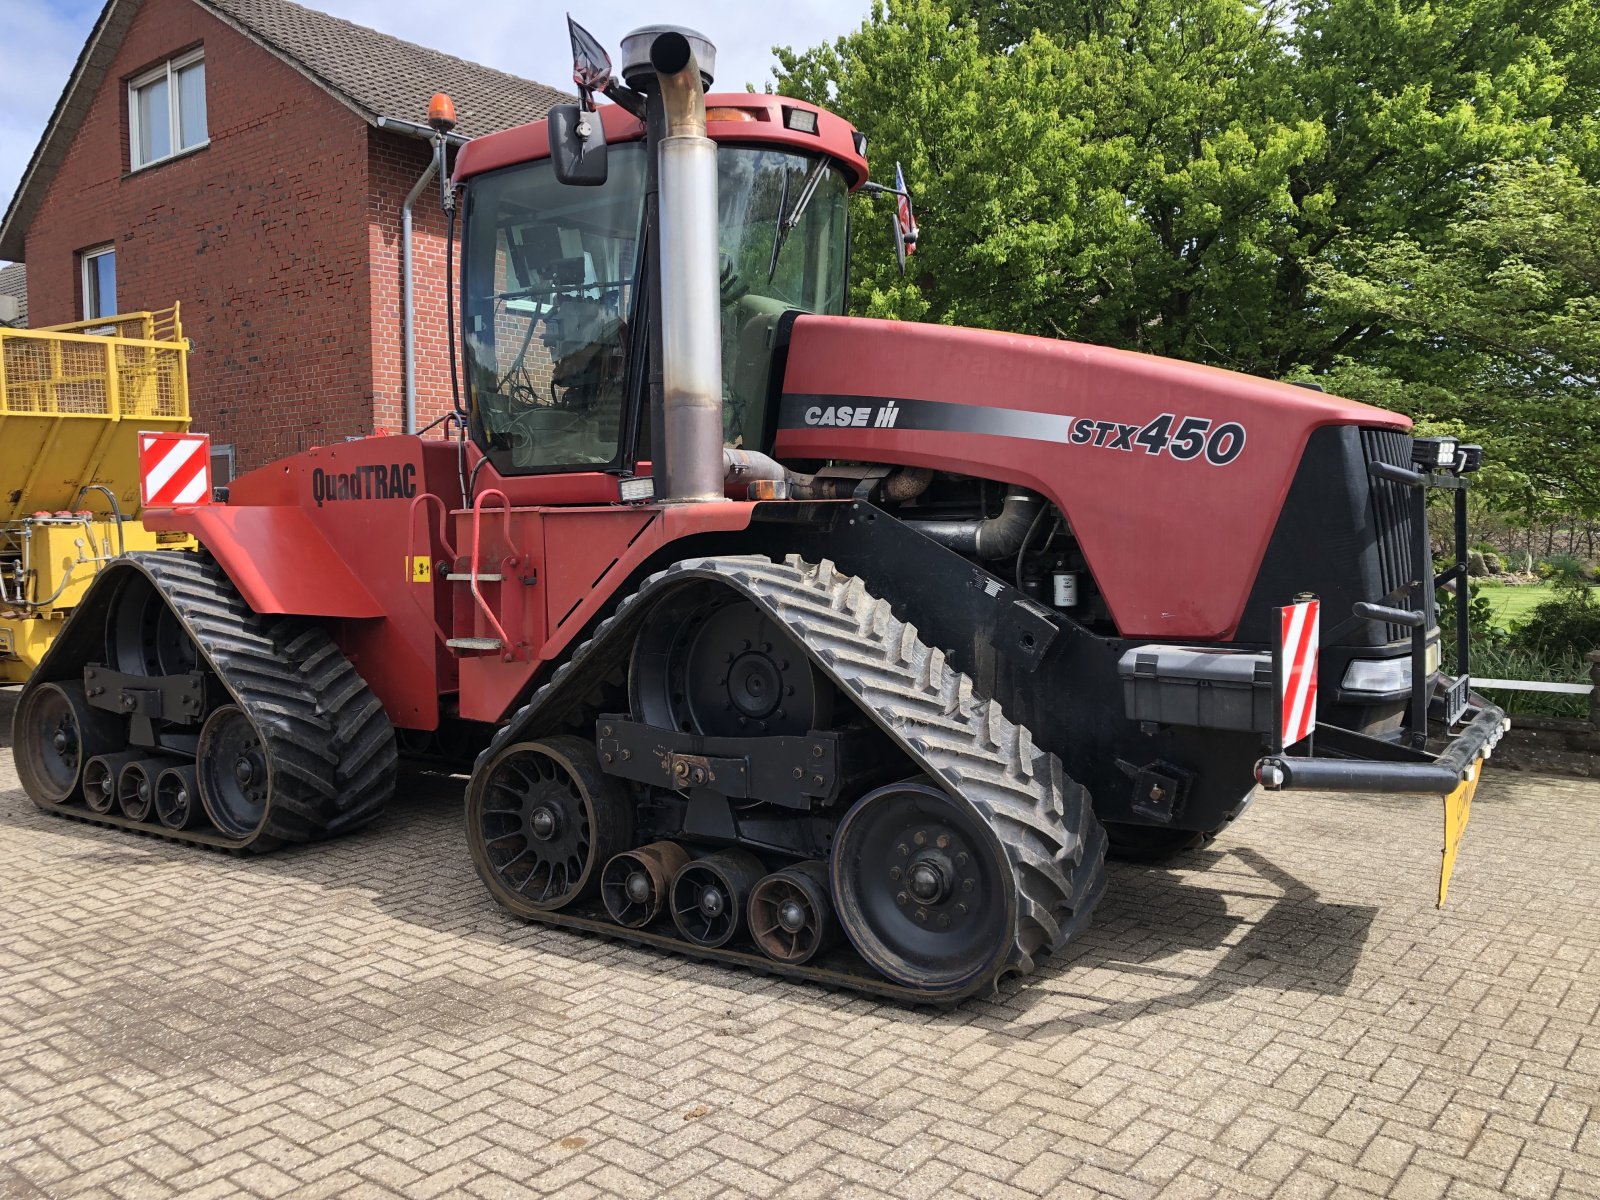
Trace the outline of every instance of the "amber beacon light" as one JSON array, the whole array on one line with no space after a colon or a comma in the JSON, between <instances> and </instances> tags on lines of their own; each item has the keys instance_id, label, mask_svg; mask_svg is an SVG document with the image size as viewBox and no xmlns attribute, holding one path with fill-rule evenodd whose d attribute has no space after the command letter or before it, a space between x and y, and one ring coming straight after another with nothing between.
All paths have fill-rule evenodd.
<instances>
[{"instance_id":1,"label":"amber beacon light","mask_svg":"<svg viewBox=\"0 0 1600 1200\"><path fill-rule=\"evenodd\" d=\"M428 124L441 133L447 133L457 125L456 110L450 95L441 92L432 95L428 107Z\"/></svg>"}]
</instances>

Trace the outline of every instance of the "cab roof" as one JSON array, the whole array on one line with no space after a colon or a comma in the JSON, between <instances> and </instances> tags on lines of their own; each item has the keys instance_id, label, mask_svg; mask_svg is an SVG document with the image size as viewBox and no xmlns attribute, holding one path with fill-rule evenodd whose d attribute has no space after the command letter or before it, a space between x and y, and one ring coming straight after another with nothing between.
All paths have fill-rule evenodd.
<instances>
[{"instance_id":1,"label":"cab roof","mask_svg":"<svg viewBox=\"0 0 1600 1200\"><path fill-rule=\"evenodd\" d=\"M835 114L804 101L759 93L714 93L706 97L708 135L718 143L732 144L745 142L827 154L841 167L853 191L867 180L867 161L857 149L856 130L849 122ZM549 157L548 129L543 119L470 140L457 154L453 178L458 185L478 174ZM608 144L641 140L644 135L644 123L616 104L603 104L598 110ZM803 128L792 128L795 113L816 113L815 133L806 130L804 117L798 122Z\"/></svg>"}]
</instances>

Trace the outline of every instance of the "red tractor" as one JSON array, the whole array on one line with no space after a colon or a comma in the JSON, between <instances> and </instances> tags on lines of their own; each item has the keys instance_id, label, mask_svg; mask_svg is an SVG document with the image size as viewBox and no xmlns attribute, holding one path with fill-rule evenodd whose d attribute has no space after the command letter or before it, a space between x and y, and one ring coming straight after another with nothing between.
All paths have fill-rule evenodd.
<instances>
[{"instance_id":1,"label":"red tractor","mask_svg":"<svg viewBox=\"0 0 1600 1200\"><path fill-rule=\"evenodd\" d=\"M146 525L194 534L200 553L130 554L105 568L28 685L16 716L15 751L23 786L46 811L218 848L255 851L347 833L373 820L395 789L399 751L479 744L465 796L469 852L493 899L520 917L910 1001L951 1003L1031 968L1082 930L1104 888L1106 849L1157 860L1202 844L1241 813L1256 787L1451 793L1458 814L1505 718L1467 690L1464 587L1454 606L1455 672L1441 673L1435 585L1464 581L1463 475L1477 466L1477 448L1412 437L1407 418L1280 382L1064 341L844 316L851 192L904 192L868 183L864 137L834 113L774 95L706 95L715 51L698 34L651 27L624 40L623 81L581 30L573 31L583 103L462 147L447 192L459 233L459 437L382 436L313 449L244 475L211 502L145 511ZM1455 489L1457 566L1435 579L1423 500Z\"/></svg>"}]
</instances>

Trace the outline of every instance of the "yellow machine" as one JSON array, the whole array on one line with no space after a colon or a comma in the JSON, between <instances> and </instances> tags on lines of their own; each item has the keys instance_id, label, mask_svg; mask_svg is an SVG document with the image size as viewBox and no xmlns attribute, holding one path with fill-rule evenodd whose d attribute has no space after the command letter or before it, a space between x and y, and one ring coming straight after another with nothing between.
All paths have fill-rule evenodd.
<instances>
[{"instance_id":1,"label":"yellow machine","mask_svg":"<svg viewBox=\"0 0 1600 1200\"><path fill-rule=\"evenodd\" d=\"M0 683L24 682L102 565L124 552L190 544L187 535L148 532L139 520L138 431L176 432L188 429L187 344L182 335L179 305L170 308L36 330L0 329Z\"/></svg>"}]
</instances>

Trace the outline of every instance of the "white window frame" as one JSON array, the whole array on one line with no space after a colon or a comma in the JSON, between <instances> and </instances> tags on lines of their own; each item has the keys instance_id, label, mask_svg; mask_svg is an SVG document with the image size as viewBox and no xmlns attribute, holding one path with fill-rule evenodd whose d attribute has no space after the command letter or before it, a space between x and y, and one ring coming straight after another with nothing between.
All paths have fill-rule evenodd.
<instances>
[{"instance_id":1,"label":"white window frame","mask_svg":"<svg viewBox=\"0 0 1600 1200\"><path fill-rule=\"evenodd\" d=\"M116 250L116 243L109 243L84 250L79 252L82 299L82 319L86 321L114 315L90 312L92 298L97 298L98 281L96 273L93 269L93 260L108 254L115 256Z\"/></svg>"},{"instance_id":2,"label":"white window frame","mask_svg":"<svg viewBox=\"0 0 1600 1200\"><path fill-rule=\"evenodd\" d=\"M165 61L159 66L128 80L129 154L130 172L140 170L201 149L209 145L209 105L207 105L206 136L193 145L179 148L181 137L181 117L176 75L178 71L204 60L203 47ZM143 88L164 78L167 84L170 153L145 161L139 161L140 134L138 93Z\"/></svg>"}]
</instances>

